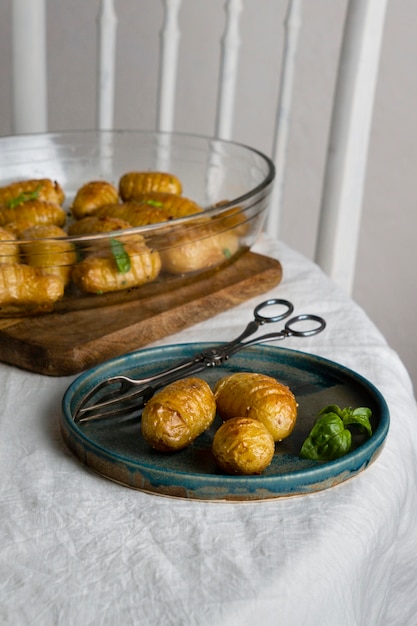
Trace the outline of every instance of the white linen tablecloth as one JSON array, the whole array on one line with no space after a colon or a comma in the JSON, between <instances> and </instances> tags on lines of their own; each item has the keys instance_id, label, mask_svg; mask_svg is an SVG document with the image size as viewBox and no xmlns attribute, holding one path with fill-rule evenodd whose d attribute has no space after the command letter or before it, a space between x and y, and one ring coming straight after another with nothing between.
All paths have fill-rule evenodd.
<instances>
[{"instance_id":1,"label":"white linen tablecloth","mask_svg":"<svg viewBox=\"0 0 417 626\"><path fill-rule=\"evenodd\" d=\"M49 378L0 364L0 460L1 490L0 623L13 626L99 625L184 626L270 626L417 626L417 411L410 380L400 360L362 310L329 281L315 265L281 243L263 240L256 250L280 259L284 269L283 281L266 296L288 298L295 304L296 313L311 312L324 316L328 323L325 333L306 339L289 338L284 347L310 352L336 361L362 374L378 387L390 407L391 423L385 446L377 461L355 478L334 488L307 496L252 503L209 503L166 498L131 490L98 476L82 465L67 449L60 436L59 421L61 397L73 377ZM231 340L246 324L259 297L154 345L184 342Z\"/></svg>"}]
</instances>

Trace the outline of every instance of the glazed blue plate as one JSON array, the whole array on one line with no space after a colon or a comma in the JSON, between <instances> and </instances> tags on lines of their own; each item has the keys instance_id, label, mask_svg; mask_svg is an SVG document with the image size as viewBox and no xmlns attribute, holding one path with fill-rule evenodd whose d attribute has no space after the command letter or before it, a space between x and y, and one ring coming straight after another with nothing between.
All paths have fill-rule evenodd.
<instances>
[{"instance_id":1,"label":"glazed blue plate","mask_svg":"<svg viewBox=\"0 0 417 626\"><path fill-rule=\"evenodd\" d=\"M200 500L252 501L307 494L333 487L365 470L377 457L383 446L389 427L389 411L383 396L369 381L352 371L332 361L297 351L269 346L253 346L232 357L227 363L218 368L211 368L198 375L212 385L220 378L233 372L248 371L264 373L274 377L291 388L299 404L297 421L294 431L286 440L277 444L273 462L260 476L229 476L219 470L211 451L212 436L222 421L217 417L212 427L187 448L178 452L166 454L152 450L142 438L140 430L140 417L109 418L87 422L74 422L73 416L82 398L100 381L114 375L123 374L134 377L143 377L157 372L210 346L207 342L167 346L143 350L113 359L82 374L67 389L62 402L61 428L65 442L82 463L105 477L128 487L161 495ZM323 462L300 459L299 454L302 443L309 433L320 409L329 404L354 407L365 406L371 408L373 433L370 438L359 434L354 436L352 450L346 455L334 461Z\"/></svg>"}]
</instances>

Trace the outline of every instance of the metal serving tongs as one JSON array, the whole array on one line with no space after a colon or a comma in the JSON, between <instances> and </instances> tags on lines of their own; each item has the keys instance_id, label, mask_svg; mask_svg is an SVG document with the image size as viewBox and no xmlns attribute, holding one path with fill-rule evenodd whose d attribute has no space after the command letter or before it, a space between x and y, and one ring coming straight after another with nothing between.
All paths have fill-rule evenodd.
<instances>
[{"instance_id":1,"label":"metal serving tongs","mask_svg":"<svg viewBox=\"0 0 417 626\"><path fill-rule=\"evenodd\" d=\"M294 307L292 303L283 299L269 299L256 306L254 310L254 319L250 321L244 331L233 341L203 350L192 357L180 362L173 366L156 374L139 379L134 379L127 376L117 375L100 382L91 389L84 397L75 412L73 418L75 422L83 422L105 418L122 416L142 409L151 396L160 388L178 379L192 375L207 368L220 366L234 354L249 346L270 341L284 339L291 336L298 337L305 337L317 334L324 330L326 323L324 319L316 315L310 314L297 315L288 320L281 331L265 334L245 342L243 340L253 334L264 324L277 322L287 318L293 313ZM265 314L265 309L272 306L280 308L285 307L283 312L269 315ZM100 392L111 386L109 393L100 395Z\"/></svg>"}]
</instances>

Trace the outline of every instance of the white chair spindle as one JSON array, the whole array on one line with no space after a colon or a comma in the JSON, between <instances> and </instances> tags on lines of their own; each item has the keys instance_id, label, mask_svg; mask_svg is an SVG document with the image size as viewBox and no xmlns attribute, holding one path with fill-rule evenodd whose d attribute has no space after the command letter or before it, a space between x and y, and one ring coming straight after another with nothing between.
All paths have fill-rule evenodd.
<instances>
[{"instance_id":1,"label":"white chair spindle","mask_svg":"<svg viewBox=\"0 0 417 626\"><path fill-rule=\"evenodd\" d=\"M290 130L292 100L296 63L296 58L302 21L303 0L289 0L284 25L284 47L276 119L273 138L272 157L276 167L276 176L272 193L267 223L267 231L274 237L279 236L280 221L282 209L282 201L286 171L287 150Z\"/></svg>"},{"instance_id":2,"label":"white chair spindle","mask_svg":"<svg viewBox=\"0 0 417 626\"><path fill-rule=\"evenodd\" d=\"M330 135L316 254L316 260L323 270L348 292L352 291L361 217L363 192L375 90L387 0L350 0L345 27L335 97L335 103Z\"/></svg>"},{"instance_id":3,"label":"white chair spindle","mask_svg":"<svg viewBox=\"0 0 417 626\"><path fill-rule=\"evenodd\" d=\"M177 77L177 66L178 52L180 37L180 32L178 24L178 16L182 0L164 0L164 22L160 34L160 58L158 92L158 104L156 126L158 131L173 131L175 108L175 92Z\"/></svg>"},{"instance_id":4,"label":"white chair spindle","mask_svg":"<svg viewBox=\"0 0 417 626\"><path fill-rule=\"evenodd\" d=\"M13 123L15 133L45 132L47 128L47 80L46 57L46 11L45 0L12 0L12 75L13 111L14 116Z\"/></svg>"},{"instance_id":5,"label":"white chair spindle","mask_svg":"<svg viewBox=\"0 0 417 626\"><path fill-rule=\"evenodd\" d=\"M115 69L116 55L117 19L113 0L101 0L97 18L98 42L97 95L96 126L101 130L108 130L113 128L114 122Z\"/></svg>"},{"instance_id":6,"label":"white chair spindle","mask_svg":"<svg viewBox=\"0 0 417 626\"><path fill-rule=\"evenodd\" d=\"M215 134L218 138L229 140L232 135L234 112L234 107L237 75L239 60L240 39L239 28L239 20L242 9L242 0L226 0L225 4L226 18L225 28L221 43L221 63L219 77L219 89L215 127Z\"/></svg>"}]
</instances>

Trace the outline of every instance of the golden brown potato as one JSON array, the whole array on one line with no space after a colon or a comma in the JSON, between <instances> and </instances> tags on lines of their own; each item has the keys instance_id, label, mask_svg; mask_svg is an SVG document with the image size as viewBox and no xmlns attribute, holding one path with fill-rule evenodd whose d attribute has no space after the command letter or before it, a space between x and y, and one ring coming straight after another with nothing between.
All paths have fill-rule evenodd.
<instances>
[{"instance_id":1,"label":"golden brown potato","mask_svg":"<svg viewBox=\"0 0 417 626\"><path fill-rule=\"evenodd\" d=\"M246 235L249 229L248 216L244 212L243 207L232 207L220 215L215 217L216 224L212 226L223 230L233 229L237 236L242 236ZM217 206L221 207L222 203L218 203Z\"/></svg>"},{"instance_id":2,"label":"golden brown potato","mask_svg":"<svg viewBox=\"0 0 417 626\"><path fill-rule=\"evenodd\" d=\"M72 214L77 220L92 214L100 207L107 204L117 203L119 198L117 189L110 183L106 181L90 181L82 186L77 192L70 209Z\"/></svg>"},{"instance_id":3,"label":"golden brown potato","mask_svg":"<svg viewBox=\"0 0 417 626\"><path fill-rule=\"evenodd\" d=\"M61 205L64 201L65 195L61 187L58 182L47 179L30 179L32 180L16 181L0 188L0 205L7 205L11 208L15 208L20 205L29 200L38 200Z\"/></svg>"},{"instance_id":4,"label":"golden brown potato","mask_svg":"<svg viewBox=\"0 0 417 626\"><path fill-rule=\"evenodd\" d=\"M126 289L138 286L156 279L161 267L160 258L158 252L149 249L143 241L139 242L137 235L135 241L124 242L119 238L110 241L110 246L114 241L115 245L113 249L104 250L95 254L91 254L73 267L72 274L72 280L81 292L98 294Z\"/></svg>"},{"instance_id":5,"label":"golden brown potato","mask_svg":"<svg viewBox=\"0 0 417 626\"><path fill-rule=\"evenodd\" d=\"M22 264L0 264L0 306L3 313L13 313L20 310L25 306L31 307L35 305L38 312L45 312L50 311L53 307L54 303L62 297L64 292L64 286L63 282L59 277L52 275L46 275L38 268Z\"/></svg>"},{"instance_id":6,"label":"golden brown potato","mask_svg":"<svg viewBox=\"0 0 417 626\"><path fill-rule=\"evenodd\" d=\"M20 238L23 232L34 225L32 221L26 220L9 222L3 226L8 232L13 233L14 237Z\"/></svg>"},{"instance_id":7,"label":"golden brown potato","mask_svg":"<svg viewBox=\"0 0 417 626\"><path fill-rule=\"evenodd\" d=\"M21 234L21 238L28 241L21 245L24 257L27 264L33 267L42 268L45 274L55 274L63 280L64 284L68 284L71 274L72 266L76 263L77 259L76 252L72 243L64 240L67 238L66 232L60 227L53 225L36 225L27 229Z\"/></svg>"},{"instance_id":8,"label":"golden brown potato","mask_svg":"<svg viewBox=\"0 0 417 626\"><path fill-rule=\"evenodd\" d=\"M68 235L84 235L108 232L130 228L131 224L126 221L116 217L106 216L99 217L101 216L92 215L83 218L69 225L68 230Z\"/></svg>"},{"instance_id":9,"label":"golden brown potato","mask_svg":"<svg viewBox=\"0 0 417 626\"><path fill-rule=\"evenodd\" d=\"M280 441L290 435L295 425L297 414L297 401L289 388L271 377L260 373L239 372L220 379L214 389L218 412L224 420L243 416L257 419L265 425L271 433L275 442Z\"/></svg>"},{"instance_id":10,"label":"golden brown potato","mask_svg":"<svg viewBox=\"0 0 417 626\"><path fill-rule=\"evenodd\" d=\"M135 202L150 206L156 209L161 209L166 215L169 220L175 219L200 213L204 210L195 202L188 198L170 193L158 192L150 192L148 193L136 194L135 198Z\"/></svg>"},{"instance_id":11,"label":"golden brown potato","mask_svg":"<svg viewBox=\"0 0 417 626\"><path fill-rule=\"evenodd\" d=\"M38 200L29 200L14 208L3 206L0 207L0 226L4 226L10 223L17 222L24 222L31 225L42 224L54 224L62 227L66 221L66 212L61 206L55 203L46 202Z\"/></svg>"},{"instance_id":12,"label":"golden brown potato","mask_svg":"<svg viewBox=\"0 0 417 626\"><path fill-rule=\"evenodd\" d=\"M223 423L214 435L212 448L213 453L221 469L230 474L238 474L242 475L261 474L270 464L274 455L275 447L273 436L269 431L260 421L246 417L235 417Z\"/></svg>"},{"instance_id":13,"label":"golden brown potato","mask_svg":"<svg viewBox=\"0 0 417 626\"><path fill-rule=\"evenodd\" d=\"M210 427L215 417L216 409L214 397L209 385L203 380L199 378L187 378L173 382L155 394L148 402L143 411L141 423L142 434L144 438L154 449L165 452L179 450L189 445L201 434Z\"/></svg>"},{"instance_id":14,"label":"golden brown potato","mask_svg":"<svg viewBox=\"0 0 417 626\"><path fill-rule=\"evenodd\" d=\"M172 242L172 246L160 251L162 264L164 271L174 274L179 274L191 272L216 266L233 256L238 251L239 245L239 240L235 233L231 231L206 236L202 233L191 232L179 235Z\"/></svg>"},{"instance_id":15,"label":"golden brown potato","mask_svg":"<svg viewBox=\"0 0 417 626\"><path fill-rule=\"evenodd\" d=\"M169 173L161 172L152 172L128 172L121 177L119 183L119 192L121 197L124 201L135 200L139 194L151 192L165 192L180 195L182 192L182 185L180 180L175 176Z\"/></svg>"},{"instance_id":16,"label":"golden brown potato","mask_svg":"<svg viewBox=\"0 0 417 626\"><path fill-rule=\"evenodd\" d=\"M16 240L15 234L4 228L0 227L0 264L5 263L19 263L20 259L19 246Z\"/></svg>"},{"instance_id":17,"label":"golden brown potato","mask_svg":"<svg viewBox=\"0 0 417 626\"><path fill-rule=\"evenodd\" d=\"M118 204L106 205L98 209L94 215L100 217L104 216L113 217L127 221L132 227L137 227L164 222L169 219L168 215L160 208L147 205L140 204L136 202L124 202L126 203Z\"/></svg>"}]
</instances>

